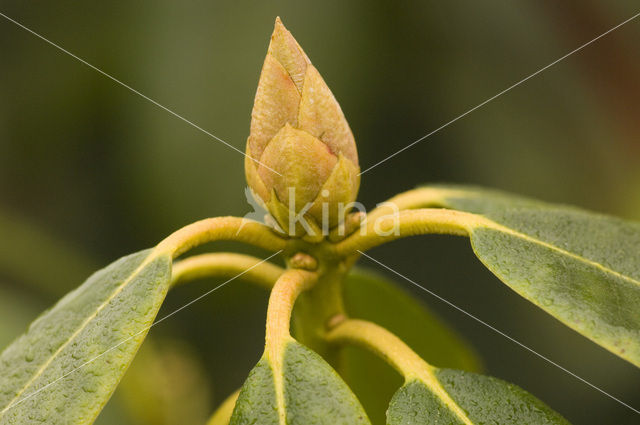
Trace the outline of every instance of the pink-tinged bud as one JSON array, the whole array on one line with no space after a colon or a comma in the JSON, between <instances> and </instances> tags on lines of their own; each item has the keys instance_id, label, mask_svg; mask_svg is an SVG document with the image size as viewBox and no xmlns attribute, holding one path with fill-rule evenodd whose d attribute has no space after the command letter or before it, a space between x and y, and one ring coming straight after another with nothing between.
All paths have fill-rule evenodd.
<instances>
[{"instance_id":1,"label":"pink-tinged bud","mask_svg":"<svg viewBox=\"0 0 640 425\"><path fill-rule=\"evenodd\" d=\"M261 73L253 109L245 163L245 171L248 184L259 201L263 203L283 230L293 236L300 236L310 231L301 221L306 221L313 230L333 228L344 219L350 205L356 198L359 185L359 168L355 140L338 103L322 78L293 37L278 17Z\"/></svg>"}]
</instances>

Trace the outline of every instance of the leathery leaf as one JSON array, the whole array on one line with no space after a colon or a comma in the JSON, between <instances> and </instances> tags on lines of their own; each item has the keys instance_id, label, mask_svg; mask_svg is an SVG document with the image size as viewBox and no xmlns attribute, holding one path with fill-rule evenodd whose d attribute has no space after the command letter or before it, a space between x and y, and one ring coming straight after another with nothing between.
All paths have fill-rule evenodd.
<instances>
[{"instance_id":1,"label":"leathery leaf","mask_svg":"<svg viewBox=\"0 0 640 425\"><path fill-rule=\"evenodd\" d=\"M0 424L89 424L93 422L113 392L146 335L168 291L171 274L171 254L147 250L120 259L94 274L78 288L68 294L31 324L27 332L5 349L0 356Z\"/></svg>"},{"instance_id":2,"label":"leathery leaf","mask_svg":"<svg viewBox=\"0 0 640 425\"><path fill-rule=\"evenodd\" d=\"M251 372L240 392L230 423L232 425L258 424L265 425L359 425L370 424L366 414L356 398L348 387L331 367L316 353L291 338L284 343L282 363L269 359L267 355L263 356Z\"/></svg>"},{"instance_id":3,"label":"leathery leaf","mask_svg":"<svg viewBox=\"0 0 640 425\"><path fill-rule=\"evenodd\" d=\"M404 379L404 383L391 399L387 413L387 425L425 425L429 424L456 425L484 425L489 424L512 425L537 424L535 425L568 424L567 421L533 396L516 386L497 379L470 372L451 369L440 369L429 364L424 360L396 335L375 323L357 319L346 319L334 326L327 335L328 340L340 344L350 343L373 352L395 369ZM370 384L375 385L373 376Z\"/></svg>"},{"instance_id":4,"label":"leathery leaf","mask_svg":"<svg viewBox=\"0 0 640 425\"><path fill-rule=\"evenodd\" d=\"M372 321L392 331L415 350L421 357L431 364L465 370L479 371L481 362L469 344L423 304L390 280L369 270L355 269L346 278L344 284L345 308L350 317ZM337 369L359 399L373 423L383 423L388 402L402 381L384 362L365 350L347 345L342 347ZM372 385L372 376L375 376L375 385Z\"/></svg>"},{"instance_id":5,"label":"leathery leaf","mask_svg":"<svg viewBox=\"0 0 640 425\"><path fill-rule=\"evenodd\" d=\"M564 323L634 365L640 366L640 223L631 222L566 206L549 204L496 191L461 186L438 186L419 189L425 201L422 206L438 206L477 214L479 218L468 224L473 249L477 256L494 274L515 291Z\"/></svg>"},{"instance_id":6,"label":"leathery leaf","mask_svg":"<svg viewBox=\"0 0 640 425\"><path fill-rule=\"evenodd\" d=\"M422 425L427 424L472 425L486 424L517 425L531 424L540 425L552 425L569 424L564 418L535 397L517 386L498 379L473 373L450 369L434 369L427 376L411 378L398 390L392 399L387 414L387 425Z\"/></svg>"}]
</instances>

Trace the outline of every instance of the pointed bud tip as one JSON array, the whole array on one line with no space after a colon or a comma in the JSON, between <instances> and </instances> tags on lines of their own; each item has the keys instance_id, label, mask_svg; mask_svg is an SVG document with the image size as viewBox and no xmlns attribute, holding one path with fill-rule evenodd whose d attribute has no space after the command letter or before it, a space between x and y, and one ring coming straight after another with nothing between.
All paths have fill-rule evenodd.
<instances>
[{"instance_id":1,"label":"pointed bud tip","mask_svg":"<svg viewBox=\"0 0 640 425\"><path fill-rule=\"evenodd\" d=\"M274 29L271 38L273 39L279 35L281 34L283 35L287 35L288 37L292 37L291 33L287 30L279 16L277 16L274 23Z\"/></svg>"},{"instance_id":2,"label":"pointed bud tip","mask_svg":"<svg viewBox=\"0 0 640 425\"><path fill-rule=\"evenodd\" d=\"M279 62L289 75L291 79L295 84L299 91L301 91L305 73L307 68L311 63L301 47L290 32L286 29L281 20L277 16L268 49L268 55L270 55Z\"/></svg>"},{"instance_id":3,"label":"pointed bud tip","mask_svg":"<svg viewBox=\"0 0 640 425\"><path fill-rule=\"evenodd\" d=\"M247 143L247 151L256 161L247 158L245 164L247 181L254 194L260 198L285 233L295 236L305 232L297 228L289 229L291 215L302 212L312 227L327 224L332 228L341 222L348 211L339 208L354 201L359 187L358 162L355 141L338 103L322 78L291 33L285 28L280 17L276 18L253 107L250 134Z\"/></svg>"}]
</instances>

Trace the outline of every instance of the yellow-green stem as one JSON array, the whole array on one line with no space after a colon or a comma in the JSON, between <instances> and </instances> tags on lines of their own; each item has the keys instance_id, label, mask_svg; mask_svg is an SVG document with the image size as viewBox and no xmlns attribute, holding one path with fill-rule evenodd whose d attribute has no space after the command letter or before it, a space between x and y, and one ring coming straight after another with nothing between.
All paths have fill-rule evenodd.
<instances>
[{"instance_id":1,"label":"yellow-green stem","mask_svg":"<svg viewBox=\"0 0 640 425\"><path fill-rule=\"evenodd\" d=\"M349 343L360 346L373 352L384 360L401 374L407 382L418 380L428 387L446 406L454 412L463 423L473 425L464 411L449 395L438 380L435 374L437 369L429 364L421 358L399 338L387 330L376 324L362 320L346 319L338 323L327 335L327 341L340 344Z\"/></svg>"},{"instance_id":2,"label":"yellow-green stem","mask_svg":"<svg viewBox=\"0 0 640 425\"><path fill-rule=\"evenodd\" d=\"M406 378L415 377L425 370L432 371L434 368L421 358L398 337L382 327L371 322L355 319L345 319L337 324L327 333L326 338L329 342L336 344L350 343L368 349L381 358Z\"/></svg>"},{"instance_id":3,"label":"yellow-green stem","mask_svg":"<svg viewBox=\"0 0 640 425\"><path fill-rule=\"evenodd\" d=\"M414 210L405 210L393 215L383 215L372 220L368 218L364 227L342 241L336 244L334 248L337 255L344 256L360 251L364 251L390 241L409 236L427 234L447 234L463 236L467 236L472 228L484 224L488 221L481 216L469 213L444 209L418 209Z\"/></svg>"},{"instance_id":4,"label":"yellow-green stem","mask_svg":"<svg viewBox=\"0 0 640 425\"><path fill-rule=\"evenodd\" d=\"M272 290L269 301L267 313L265 345L265 351L270 358L272 362L277 363L281 356L280 350L285 340L290 337L290 324L293 307L298 296L304 291L312 287L317 282L317 273L295 269L289 269L283 273L277 281Z\"/></svg>"},{"instance_id":5,"label":"yellow-green stem","mask_svg":"<svg viewBox=\"0 0 640 425\"><path fill-rule=\"evenodd\" d=\"M219 240L234 240L247 243L275 252L286 247L287 241L278 235L269 227L260 223L236 217L217 217L201 220L181 228L165 239L155 248L156 252L169 253L175 258L194 247L209 242Z\"/></svg>"},{"instance_id":6,"label":"yellow-green stem","mask_svg":"<svg viewBox=\"0 0 640 425\"><path fill-rule=\"evenodd\" d=\"M304 291L312 287L317 282L317 273L295 269L289 269L280 276L273 288L270 296L267 314L265 345L265 355L268 359L272 369L276 397L277 409L280 419L280 424L286 424L283 374L284 351L288 341L292 340L290 333L290 324L293 307L298 296Z\"/></svg>"},{"instance_id":7,"label":"yellow-green stem","mask_svg":"<svg viewBox=\"0 0 640 425\"><path fill-rule=\"evenodd\" d=\"M389 215L402 210L443 206L446 197L453 196L460 192L453 189L427 187L425 188L419 188L407 191L399 194L382 203L376 208L367 214L367 220L374 220L385 215Z\"/></svg>"},{"instance_id":8,"label":"yellow-green stem","mask_svg":"<svg viewBox=\"0 0 640 425\"><path fill-rule=\"evenodd\" d=\"M220 277L231 278L241 275L242 279L250 281L268 289L272 288L278 278L284 271L284 269L275 265L255 257L246 255L231 253L208 253L190 257L175 263L172 269L172 286L188 281L200 278L211 277Z\"/></svg>"},{"instance_id":9,"label":"yellow-green stem","mask_svg":"<svg viewBox=\"0 0 640 425\"><path fill-rule=\"evenodd\" d=\"M343 281L348 268L340 264L331 264L323 267L319 270L318 282L312 289L301 295L296 306L293 324L296 338L307 346L321 355L331 364L336 365L336 353L333 347L328 346L324 337L327 330L329 320L336 315L344 314L345 310L343 300Z\"/></svg>"}]
</instances>

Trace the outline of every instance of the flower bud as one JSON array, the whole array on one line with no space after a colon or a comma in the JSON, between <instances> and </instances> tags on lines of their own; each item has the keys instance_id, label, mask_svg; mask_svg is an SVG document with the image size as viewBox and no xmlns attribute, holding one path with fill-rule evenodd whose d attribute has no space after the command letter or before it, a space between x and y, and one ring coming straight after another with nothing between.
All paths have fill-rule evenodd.
<instances>
[{"instance_id":1,"label":"flower bud","mask_svg":"<svg viewBox=\"0 0 640 425\"><path fill-rule=\"evenodd\" d=\"M245 162L245 171L248 184L257 200L262 203L285 232L293 236L299 236L314 229L328 230L341 222L356 197L359 185L359 168L356 147L352 133L338 103L322 78L293 37L278 17L261 73L252 113L250 132L247 142L247 156Z\"/></svg>"}]
</instances>

